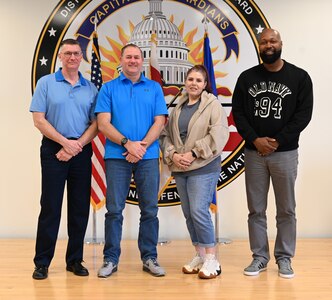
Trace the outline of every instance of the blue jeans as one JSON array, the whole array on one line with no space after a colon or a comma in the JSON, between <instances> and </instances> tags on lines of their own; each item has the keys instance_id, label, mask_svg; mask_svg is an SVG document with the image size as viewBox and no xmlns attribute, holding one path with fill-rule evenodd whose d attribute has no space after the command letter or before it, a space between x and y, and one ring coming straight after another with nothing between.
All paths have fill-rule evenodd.
<instances>
[{"instance_id":1,"label":"blue jeans","mask_svg":"<svg viewBox=\"0 0 332 300\"><path fill-rule=\"evenodd\" d=\"M250 246L254 258L258 259L265 264L270 260L269 248L267 230L267 219L266 214L268 195L271 180L272 182L275 197L277 234L275 242L274 255L276 260L283 258L291 258L295 255L296 237L295 192L294 188L297 175L298 159L298 150L287 151L283 152L275 152L267 156L260 156L256 151L245 149L245 176L247 199L249 212L248 219L248 223Z\"/></svg>"},{"instance_id":2,"label":"blue jeans","mask_svg":"<svg viewBox=\"0 0 332 300\"><path fill-rule=\"evenodd\" d=\"M133 174L138 196L138 204L141 212L139 229L138 244L142 261L145 261L150 258L157 258L157 252L156 248L158 243L159 221L157 216L158 210L159 169L159 159L153 159L141 160L136 163L130 163L123 159L109 159L105 161L107 186L106 203L107 212L105 216L105 234L104 261L108 261L118 264L121 251L120 245L122 236L123 217L122 212L125 207L125 202L129 191L131 179Z\"/></svg>"},{"instance_id":3,"label":"blue jeans","mask_svg":"<svg viewBox=\"0 0 332 300\"><path fill-rule=\"evenodd\" d=\"M180 196L182 210L186 220L186 223L191 239L193 246L207 247L206 248L215 246L215 236L213 223L211 217L210 211L209 211L220 173L220 171L212 173L197 175L186 176L186 173L174 175L178 192Z\"/></svg>"}]
</instances>

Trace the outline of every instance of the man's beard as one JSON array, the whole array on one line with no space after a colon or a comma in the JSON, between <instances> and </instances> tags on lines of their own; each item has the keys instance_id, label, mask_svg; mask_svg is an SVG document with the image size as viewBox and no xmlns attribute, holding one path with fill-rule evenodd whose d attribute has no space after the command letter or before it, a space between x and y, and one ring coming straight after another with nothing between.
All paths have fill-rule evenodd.
<instances>
[{"instance_id":1,"label":"man's beard","mask_svg":"<svg viewBox=\"0 0 332 300\"><path fill-rule=\"evenodd\" d=\"M278 60L281 56L281 54L282 50L280 49L278 50L276 50L271 54L260 53L260 56L262 60L265 64L272 64Z\"/></svg>"}]
</instances>

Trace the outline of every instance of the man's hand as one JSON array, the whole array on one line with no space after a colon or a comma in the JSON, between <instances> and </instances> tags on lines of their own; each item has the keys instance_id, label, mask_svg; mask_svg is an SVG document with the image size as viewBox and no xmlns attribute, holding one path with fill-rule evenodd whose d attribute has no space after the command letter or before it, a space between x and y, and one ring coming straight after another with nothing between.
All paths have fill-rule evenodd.
<instances>
[{"instance_id":1,"label":"man's hand","mask_svg":"<svg viewBox=\"0 0 332 300\"><path fill-rule=\"evenodd\" d=\"M124 147L128 150L122 155L126 156L129 154L130 154L134 157L135 157L139 160L141 160L145 154L146 152L146 147L147 143L142 141L134 141L128 140Z\"/></svg>"},{"instance_id":2,"label":"man's hand","mask_svg":"<svg viewBox=\"0 0 332 300\"><path fill-rule=\"evenodd\" d=\"M127 152L126 152L122 154L126 157L126 161L130 162L131 163L136 163L141 159L139 159L131 154Z\"/></svg>"},{"instance_id":3,"label":"man's hand","mask_svg":"<svg viewBox=\"0 0 332 300\"><path fill-rule=\"evenodd\" d=\"M68 140L63 144L65 145L62 145L65 151L69 154L73 156L75 156L79 153L82 152L83 146L78 140Z\"/></svg>"},{"instance_id":4,"label":"man's hand","mask_svg":"<svg viewBox=\"0 0 332 300\"><path fill-rule=\"evenodd\" d=\"M271 141L269 142L271 146L272 145L276 150L279 146L278 140L277 142L274 138L274 141Z\"/></svg>"},{"instance_id":5,"label":"man's hand","mask_svg":"<svg viewBox=\"0 0 332 300\"><path fill-rule=\"evenodd\" d=\"M135 141L135 142L128 140L124 147L128 150L121 154L124 156L125 156L127 161L131 163L136 163L143 158L146 152L147 144L146 142L142 141Z\"/></svg>"},{"instance_id":6,"label":"man's hand","mask_svg":"<svg viewBox=\"0 0 332 300\"><path fill-rule=\"evenodd\" d=\"M279 145L277 141L273 138L267 137L263 137L259 138L256 138L254 142L253 142L259 154L259 155L264 156L268 155L272 153L277 149Z\"/></svg>"},{"instance_id":7,"label":"man's hand","mask_svg":"<svg viewBox=\"0 0 332 300\"><path fill-rule=\"evenodd\" d=\"M63 149L65 148L62 148L56 155L56 156L59 161L63 161L66 162L70 160L73 156L68 153Z\"/></svg>"}]
</instances>

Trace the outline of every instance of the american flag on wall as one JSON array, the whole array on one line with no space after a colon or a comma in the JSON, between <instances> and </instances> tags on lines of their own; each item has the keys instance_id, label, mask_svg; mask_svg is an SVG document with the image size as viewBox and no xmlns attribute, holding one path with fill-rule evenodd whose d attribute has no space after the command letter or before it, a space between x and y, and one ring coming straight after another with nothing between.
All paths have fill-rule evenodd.
<instances>
[{"instance_id":1,"label":"american flag on wall","mask_svg":"<svg viewBox=\"0 0 332 300\"><path fill-rule=\"evenodd\" d=\"M103 134L100 133L93 139L92 144L93 151L92 160L92 168L91 191L91 204L95 210L99 209L105 204L106 188L105 168L104 159L104 147L106 139ZM92 53L91 64L91 82L94 83L98 90L100 90L102 83L102 75L100 61L100 57L98 40L98 36L96 32L94 32L93 35Z\"/></svg>"}]
</instances>

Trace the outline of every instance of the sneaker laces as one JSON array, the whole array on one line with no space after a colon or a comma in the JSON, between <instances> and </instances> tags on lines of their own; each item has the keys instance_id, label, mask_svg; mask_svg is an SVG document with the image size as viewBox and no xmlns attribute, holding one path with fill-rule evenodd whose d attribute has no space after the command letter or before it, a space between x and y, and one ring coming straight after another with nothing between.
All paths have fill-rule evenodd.
<instances>
[{"instance_id":1,"label":"sneaker laces","mask_svg":"<svg viewBox=\"0 0 332 300\"><path fill-rule=\"evenodd\" d=\"M287 259L280 259L278 262L279 268L282 269L290 271L292 271L291 265L289 260Z\"/></svg>"},{"instance_id":2,"label":"sneaker laces","mask_svg":"<svg viewBox=\"0 0 332 300\"><path fill-rule=\"evenodd\" d=\"M216 256L213 254L207 254L206 253L205 260L216 260Z\"/></svg>"},{"instance_id":3,"label":"sneaker laces","mask_svg":"<svg viewBox=\"0 0 332 300\"><path fill-rule=\"evenodd\" d=\"M210 273L215 274L219 270L220 266L220 265L215 256L216 255L206 255L206 257L203 265L201 269L202 272L207 271Z\"/></svg>"},{"instance_id":4,"label":"sneaker laces","mask_svg":"<svg viewBox=\"0 0 332 300\"><path fill-rule=\"evenodd\" d=\"M203 264L203 260L201 256L197 253L193 259L189 262L186 264L191 268L193 268L200 264Z\"/></svg>"},{"instance_id":5,"label":"sneaker laces","mask_svg":"<svg viewBox=\"0 0 332 300\"><path fill-rule=\"evenodd\" d=\"M253 259L252 264L251 262L250 267L254 267L257 268L255 267L259 268L263 266L263 264L260 260L256 259Z\"/></svg>"},{"instance_id":6,"label":"sneaker laces","mask_svg":"<svg viewBox=\"0 0 332 300\"><path fill-rule=\"evenodd\" d=\"M111 264L113 263L110 261L106 261L103 263L103 267L107 267Z\"/></svg>"},{"instance_id":7,"label":"sneaker laces","mask_svg":"<svg viewBox=\"0 0 332 300\"><path fill-rule=\"evenodd\" d=\"M212 269L213 265L214 267L215 261L214 259L208 259L207 261L206 259L203 265L203 268L206 269L210 270L211 267Z\"/></svg>"},{"instance_id":8,"label":"sneaker laces","mask_svg":"<svg viewBox=\"0 0 332 300\"><path fill-rule=\"evenodd\" d=\"M156 259L154 258L152 258L147 261L151 261L154 266L159 267L160 267L160 266Z\"/></svg>"}]
</instances>

